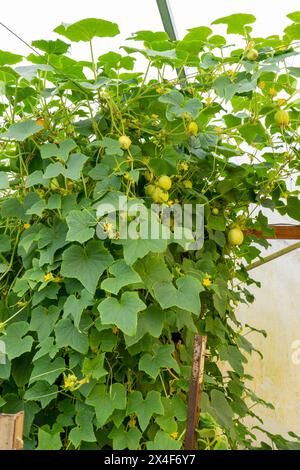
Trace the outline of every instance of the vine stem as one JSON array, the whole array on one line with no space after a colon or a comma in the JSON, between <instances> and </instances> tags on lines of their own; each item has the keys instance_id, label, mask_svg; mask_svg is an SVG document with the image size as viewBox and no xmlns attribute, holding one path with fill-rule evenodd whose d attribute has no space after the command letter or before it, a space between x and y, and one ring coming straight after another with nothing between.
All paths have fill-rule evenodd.
<instances>
[{"instance_id":1,"label":"vine stem","mask_svg":"<svg viewBox=\"0 0 300 470\"><path fill-rule=\"evenodd\" d=\"M248 271L252 270L278 258L287 254L295 250L300 248L300 242L298 242L294 244L284 248L264 258L247 266L246 269Z\"/></svg>"},{"instance_id":2,"label":"vine stem","mask_svg":"<svg viewBox=\"0 0 300 470\"><path fill-rule=\"evenodd\" d=\"M28 306L28 303L20 309L10 317L3 322L1 323L1 327L3 327L5 325L14 318L20 313Z\"/></svg>"}]
</instances>

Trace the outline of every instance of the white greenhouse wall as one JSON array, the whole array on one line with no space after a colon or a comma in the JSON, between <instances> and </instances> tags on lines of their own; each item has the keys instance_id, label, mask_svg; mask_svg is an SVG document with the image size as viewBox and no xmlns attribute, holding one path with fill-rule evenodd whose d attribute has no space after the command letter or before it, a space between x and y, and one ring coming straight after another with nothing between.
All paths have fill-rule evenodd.
<instances>
[{"instance_id":1,"label":"white greenhouse wall","mask_svg":"<svg viewBox=\"0 0 300 470\"><path fill-rule=\"evenodd\" d=\"M255 412L263 418L266 429L274 433L279 433L285 435L291 430L300 435L300 291L299 284L300 262L300 251L299 249L250 272L252 277L261 282L263 287L251 289L257 299L249 307L241 306L237 314L238 318L258 329L266 330L268 335L266 339L260 334L252 333L246 337L264 356L262 361L256 352L249 356L246 371L255 378L249 385L257 395L274 404L275 410L270 410L263 407L256 407ZM272 241L272 248L267 253L273 252L296 242L278 241Z\"/></svg>"}]
</instances>

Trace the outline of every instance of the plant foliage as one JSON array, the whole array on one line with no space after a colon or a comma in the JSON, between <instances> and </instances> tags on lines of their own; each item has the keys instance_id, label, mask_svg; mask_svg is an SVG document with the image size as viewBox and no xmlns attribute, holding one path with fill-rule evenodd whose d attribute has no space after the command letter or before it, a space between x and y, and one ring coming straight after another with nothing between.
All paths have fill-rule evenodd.
<instances>
[{"instance_id":1,"label":"plant foliage","mask_svg":"<svg viewBox=\"0 0 300 470\"><path fill-rule=\"evenodd\" d=\"M264 208L300 220L300 206L297 185L289 186L286 179L299 174L299 101L297 80L300 70L288 61L298 54L296 40L300 39L300 12L294 12L283 37L255 38L251 34L254 16L245 14L218 19L214 24L227 25L227 32L239 35L239 49L231 45L236 38L220 36L207 27L192 28L181 41L173 42L162 32L140 31L130 38L132 46L123 46L122 53L110 52L95 58L94 38L119 34L118 25L99 19L87 19L55 29L62 39L33 41L40 55L30 54L24 66L23 57L0 50L1 129L0 142L1 227L0 231L1 339L6 345L6 364L0 364L0 412L25 411L25 441L27 449L179 449L183 446L194 334L208 335L202 414L198 432L200 449L255 448L255 436L245 419L250 418L261 426L254 404L266 404L251 391L245 369L248 354L256 353L246 336L252 329L239 323L235 305L254 301L248 287L254 283L246 268L268 244L258 233L271 234ZM124 194L131 204L139 200L148 210L151 202L203 204L205 209L205 239L203 248L189 252L175 240L117 239L118 227L97 216L97 207L104 202L114 203ZM72 41L90 42L92 55L88 61L75 61L68 53ZM228 232L234 227L243 232L243 243L228 244ZM278 449L297 445L269 433ZM137 55L149 66L141 74L133 68ZM96 235L100 224L109 236L103 240Z\"/></svg>"}]
</instances>

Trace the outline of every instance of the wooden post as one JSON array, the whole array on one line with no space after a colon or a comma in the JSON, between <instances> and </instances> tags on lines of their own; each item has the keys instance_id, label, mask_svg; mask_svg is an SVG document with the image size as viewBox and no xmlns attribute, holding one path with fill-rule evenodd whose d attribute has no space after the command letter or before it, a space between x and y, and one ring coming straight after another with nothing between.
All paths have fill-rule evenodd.
<instances>
[{"instance_id":1,"label":"wooden post","mask_svg":"<svg viewBox=\"0 0 300 470\"><path fill-rule=\"evenodd\" d=\"M0 414L0 450L21 450L23 447L23 439L24 417L24 412L22 411L16 414Z\"/></svg>"},{"instance_id":2,"label":"wooden post","mask_svg":"<svg viewBox=\"0 0 300 470\"><path fill-rule=\"evenodd\" d=\"M196 429L199 422L201 406L201 399L204 374L204 370L205 356L207 337L196 335L194 341L194 346L192 364L191 379L189 395L187 424L185 442L184 446L186 450L194 450L197 448Z\"/></svg>"}]
</instances>

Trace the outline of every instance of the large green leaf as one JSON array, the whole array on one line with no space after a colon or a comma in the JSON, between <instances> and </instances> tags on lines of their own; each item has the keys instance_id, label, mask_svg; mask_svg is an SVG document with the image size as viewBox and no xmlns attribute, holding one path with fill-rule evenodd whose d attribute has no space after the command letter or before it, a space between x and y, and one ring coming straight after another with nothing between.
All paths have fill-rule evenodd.
<instances>
[{"instance_id":1,"label":"large green leaf","mask_svg":"<svg viewBox=\"0 0 300 470\"><path fill-rule=\"evenodd\" d=\"M287 202L287 214L292 218L298 221L300 221L300 199L296 197L293 196L289 196Z\"/></svg>"},{"instance_id":2,"label":"large green leaf","mask_svg":"<svg viewBox=\"0 0 300 470\"><path fill-rule=\"evenodd\" d=\"M139 369L145 372L149 375L154 379L159 375L160 369L164 368L168 368L173 369L179 373L179 368L178 364L172 355L174 351L174 347L171 345L161 345L154 351L154 355L147 353L142 356L139 362Z\"/></svg>"},{"instance_id":3,"label":"large green leaf","mask_svg":"<svg viewBox=\"0 0 300 470\"><path fill-rule=\"evenodd\" d=\"M61 221L55 221L52 227L48 227L44 226L39 232L38 237L38 247L40 251L40 258L39 265L42 266L45 264L53 264L54 256L57 251L63 247L68 243L66 239L67 228L65 223Z\"/></svg>"},{"instance_id":4,"label":"large green leaf","mask_svg":"<svg viewBox=\"0 0 300 470\"><path fill-rule=\"evenodd\" d=\"M91 359L87 358L84 359L83 364L82 371L85 376L89 376L98 380L103 377L107 375L108 373L104 367L105 354L101 354L96 357Z\"/></svg>"},{"instance_id":5,"label":"large green leaf","mask_svg":"<svg viewBox=\"0 0 300 470\"><path fill-rule=\"evenodd\" d=\"M83 312L88 306L93 304L93 300L92 296L89 292L84 289L81 292L80 298L78 298L74 295L70 295L67 299L64 305L64 313L63 317L65 318L69 316L73 317L74 324L78 329L81 318Z\"/></svg>"},{"instance_id":6,"label":"large green leaf","mask_svg":"<svg viewBox=\"0 0 300 470\"><path fill-rule=\"evenodd\" d=\"M32 346L33 340L32 336L25 336L29 329L29 324L24 321L19 321L21 322L12 323L8 326L4 336L1 337L1 340L5 343L6 349L6 354L9 360L11 360L22 355L23 354L30 351Z\"/></svg>"},{"instance_id":7,"label":"large green leaf","mask_svg":"<svg viewBox=\"0 0 300 470\"><path fill-rule=\"evenodd\" d=\"M166 309L175 306L191 312L197 315L200 315L200 298L199 294L204 288L199 280L190 276L184 276L177 279L176 284L177 288L170 282L158 282L153 285L155 297L160 304L162 308Z\"/></svg>"},{"instance_id":8,"label":"large green leaf","mask_svg":"<svg viewBox=\"0 0 300 470\"><path fill-rule=\"evenodd\" d=\"M122 294L120 301L115 298L107 298L100 303L98 307L100 314L102 324L116 325L121 331L130 336L136 335L137 325L137 314L146 308L146 305L140 299L138 293L134 292L126 292Z\"/></svg>"},{"instance_id":9,"label":"large green leaf","mask_svg":"<svg viewBox=\"0 0 300 470\"><path fill-rule=\"evenodd\" d=\"M136 391L130 394L129 393L127 411L130 415L132 413L137 415L140 427L144 432L148 425L153 414L157 414L161 415L164 414L164 409L161 401L161 397L159 392L152 390L147 395L144 400L140 391Z\"/></svg>"},{"instance_id":10,"label":"large green leaf","mask_svg":"<svg viewBox=\"0 0 300 470\"><path fill-rule=\"evenodd\" d=\"M50 386L46 381L39 381L26 391L24 395L24 399L30 401L40 401L42 408L44 408L57 396L58 388L55 384Z\"/></svg>"},{"instance_id":11,"label":"large green leaf","mask_svg":"<svg viewBox=\"0 0 300 470\"><path fill-rule=\"evenodd\" d=\"M124 449L135 450L139 449L139 443L142 436L141 432L137 428L125 429L123 425L118 428L114 427L110 433L108 438L111 438L113 442L113 450L122 450Z\"/></svg>"},{"instance_id":12,"label":"large green leaf","mask_svg":"<svg viewBox=\"0 0 300 470\"><path fill-rule=\"evenodd\" d=\"M94 237L95 230L93 227L97 222L94 214L86 210L80 211L76 210L70 212L66 218L69 229L67 235L67 241L76 241L80 243L84 243Z\"/></svg>"},{"instance_id":13,"label":"large green leaf","mask_svg":"<svg viewBox=\"0 0 300 470\"><path fill-rule=\"evenodd\" d=\"M181 442L176 440L171 437L167 433L160 430L156 433L154 440L155 441L151 441L147 442L147 449L150 450L154 451L161 450L177 450L181 449L182 444Z\"/></svg>"},{"instance_id":14,"label":"large green leaf","mask_svg":"<svg viewBox=\"0 0 300 470\"><path fill-rule=\"evenodd\" d=\"M57 345L55 344L54 343L54 339L51 335L50 337L46 337L45 339L41 340L39 344L38 345L38 350L34 356L32 361L35 361L42 357L48 354L50 358L53 359L57 353L59 349Z\"/></svg>"},{"instance_id":15,"label":"large green leaf","mask_svg":"<svg viewBox=\"0 0 300 470\"><path fill-rule=\"evenodd\" d=\"M107 421L107 420L115 409L122 410L126 409L126 390L123 384L119 383L113 383L108 393L104 384L96 385L86 399L86 403L94 407L96 413L98 427L102 427Z\"/></svg>"},{"instance_id":16,"label":"large green leaf","mask_svg":"<svg viewBox=\"0 0 300 470\"><path fill-rule=\"evenodd\" d=\"M0 252L4 253L10 251L11 249L11 242L9 236L5 234L1 234L0 237Z\"/></svg>"},{"instance_id":17,"label":"large green leaf","mask_svg":"<svg viewBox=\"0 0 300 470\"><path fill-rule=\"evenodd\" d=\"M105 270L112 264L113 258L109 252L106 249L101 241L89 241L85 247L82 247L78 245L73 245L63 252L63 259L61 267L61 274L66 277L78 279L90 293L94 294L100 277Z\"/></svg>"},{"instance_id":18,"label":"large green leaf","mask_svg":"<svg viewBox=\"0 0 300 470\"><path fill-rule=\"evenodd\" d=\"M92 18L88 18L71 24L64 24L64 23L57 27L54 31L61 35L66 37L70 40L75 42L82 41L86 42L90 41L95 37L113 37L119 34L119 29L117 24L110 22L105 20Z\"/></svg>"},{"instance_id":19,"label":"large green leaf","mask_svg":"<svg viewBox=\"0 0 300 470\"><path fill-rule=\"evenodd\" d=\"M67 139L63 141L58 145L50 143L45 144L41 146L41 158L44 159L48 159L54 157L56 157L65 162L67 161L70 153L73 150L77 147L77 145L75 141L71 139Z\"/></svg>"},{"instance_id":20,"label":"large green leaf","mask_svg":"<svg viewBox=\"0 0 300 470\"><path fill-rule=\"evenodd\" d=\"M300 23L300 11L297 11L290 13L287 15L286 16L294 22L299 23Z\"/></svg>"},{"instance_id":21,"label":"large green leaf","mask_svg":"<svg viewBox=\"0 0 300 470\"><path fill-rule=\"evenodd\" d=\"M54 425L52 429L51 429L49 425L43 425L45 426L40 427L38 431L38 445L37 450L60 450L62 445L60 434L63 431L61 427L57 425Z\"/></svg>"},{"instance_id":22,"label":"large green leaf","mask_svg":"<svg viewBox=\"0 0 300 470\"><path fill-rule=\"evenodd\" d=\"M167 282L171 282L173 277L166 264L163 254L157 253L150 253L141 260L138 260L135 264L135 269L140 275L144 283L148 290L152 290L154 284L157 283Z\"/></svg>"},{"instance_id":23,"label":"large green leaf","mask_svg":"<svg viewBox=\"0 0 300 470\"><path fill-rule=\"evenodd\" d=\"M76 413L76 422L77 426L72 429L69 435L70 440L76 448L80 445L81 441L90 442L95 442L96 438L93 427L93 422L94 414L92 410L85 406Z\"/></svg>"},{"instance_id":24,"label":"large green leaf","mask_svg":"<svg viewBox=\"0 0 300 470\"><path fill-rule=\"evenodd\" d=\"M300 24L298 23L293 23L285 28L285 30L284 30L286 35L290 41L299 40L300 38Z\"/></svg>"},{"instance_id":25,"label":"large green leaf","mask_svg":"<svg viewBox=\"0 0 300 470\"><path fill-rule=\"evenodd\" d=\"M147 309L141 312L138 316L138 321L136 334L133 336L129 336L125 335L125 340L128 347L136 343L147 334L157 338L161 335L165 318L165 312L156 305L150 305Z\"/></svg>"},{"instance_id":26,"label":"large green leaf","mask_svg":"<svg viewBox=\"0 0 300 470\"><path fill-rule=\"evenodd\" d=\"M170 434L176 432L177 432L177 422L179 421L183 422L186 421L187 413L187 409L186 404L183 399L178 395L174 395L172 398L168 397L162 397L162 403L164 408L164 412L162 416L157 416L155 420L156 422L162 429Z\"/></svg>"},{"instance_id":27,"label":"large green leaf","mask_svg":"<svg viewBox=\"0 0 300 470\"><path fill-rule=\"evenodd\" d=\"M88 350L89 346L88 337L84 332L80 332L73 324L69 318L66 318L59 321L55 327L56 343L59 348L66 347L70 347L82 354L86 354Z\"/></svg>"},{"instance_id":28,"label":"large green leaf","mask_svg":"<svg viewBox=\"0 0 300 470\"><path fill-rule=\"evenodd\" d=\"M256 20L255 16L251 14L232 14L232 15L225 17L220 18L212 22L212 24L226 24L227 26L227 33L230 34L236 34L245 35L245 26L255 22Z\"/></svg>"},{"instance_id":29,"label":"large green leaf","mask_svg":"<svg viewBox=\"0 0 300 470\"><path fill-rule=\"evenodd\" d=\"M54 383L59 376L65 369L65 363L63 357L57 357L52 363L50 357L46 355L41 358L35 361L34 366L29 382L30 384L41 380L46 381L51 385Z\"/></svg>"},{"instance_id":30,"label":"large green leaf","mask_svg":"<svg viewBox=\"0 0 300 470\"><path fill-rule=\"evenodd\" d=\"M49 307L43 306L39 306L32 310L31 317L31 321L29 326L29 330L37 333L39 341L41 342L48 337L53 330L53 328L58 318L60 313L60 309L54 305L50 305Z\"/></svg>"},{"instance_id":31,"label":"large green leaf","mask_svg":"<svg viewBox=\"0 0 300 470\"><path fill-rule=\"evenodd\" d=\"M19 141L23 141L39 132L43 129L43 126L36 124L36 122L32 120L28 120L26 121L20 121L16 123L11 125L8 130L4 133L0 134L0 137L5 139Z\"/></svg>"},{"instance_id":32,"label":"large green leaf","mask_svg":"<svg viewBox=\"0 0 300 470\"><path fill-rule=\"evenodd\" d=\"M203 401L203 410L211 414L217 421L219 423L228 429L233 429L233 412L223 392L219 390L213 389L211 393L211 401L209 402L207 398L207 394L203 395L204 400Z\"/></svg>"},{"instance_id":33,"label":"large green leaf","mask_svg":"<svg viewBox=\"0 0 300 470\"><path fill-rule=\"evenodd\" d=\"M59 39L54 40L56 41L50 40L45 40L41 39L43 40L36 40L32 42L32 46L39 49L48 54L54 54L58 55L65 54L68 50L70 46L70 45Z\"/></svg>"},{"instance_id":34,"label":"large green leaf","mask_svg":"<svg viewBox=\"0 0 300 470\"><path fill-rule=\"evenodd\" d=\"M101 288L108 292L110 292L117 295L120 290L124 287L129 285L138 283L142 281L138 273L131 267L126 264L124 260L118 260L112 264L109 268L109 273L115 277L105 279L101 284Z\"/></svg>"},{"instance_id":35,"label":"large green leaf","mask_svg":"<svg viewBox=\"0 0 300 470\"><path fill-rule=\"evenodd\" d=\"M44 174L43 178L46 179L55 178L61 175L66 176L64 177L75 181L80 180L81 172L85 163L88 159L88 157L80 153L76 153L70 155L67 161L66 165L64 165L60 162L52 163L48 165Z\"/></svg>"},{"instance_id":36,"label":"large green leaf","mask_svg":"<svg viewBox=\"0 0 300 470\"><path fill-rule=\"evenodd\" d=\"M294 22L299 23L300 23L300 11L297 11L290 13L286 16Z\"/></svg>"},{"instance_id":37,"label":"large green leaf","mask_svg":"<svg viewBox=\"0 0 300 470\"><path fill-rule=\"evenodd\" d=\"M124 246L124 257L125 261L128 265L132 265L137 259L142 258L150 252L157 253L161 253L165 251L167 247L167 239L141 239L143 238L135 239L130 239L130 238L122 243Z\"/></svg>"},{"instance_id":38,"label":"large green leaf","mask_svg":"<svg viewBox=\"0 0 300 470\"><path fill-rule=\"evenodd\" d=\"M10 52L0 50L0 66L8 65L12 65L21 62L23 59L24 58L20 55L14 54Z\"/></svg>"},{"instance_id":39,"label":"large green leaf","mask_svg":"<svg viewBox=\"0 0 300 470\"><path fill-rule=\"evenodd\" d=\"M12 198L7 199L2 203L1 212L3 217L12 217L23 220L24 221L28 221L29 217L25 214L25 210L24 207L17 198L10 197Z\"/></svg>"}]
</instances>

